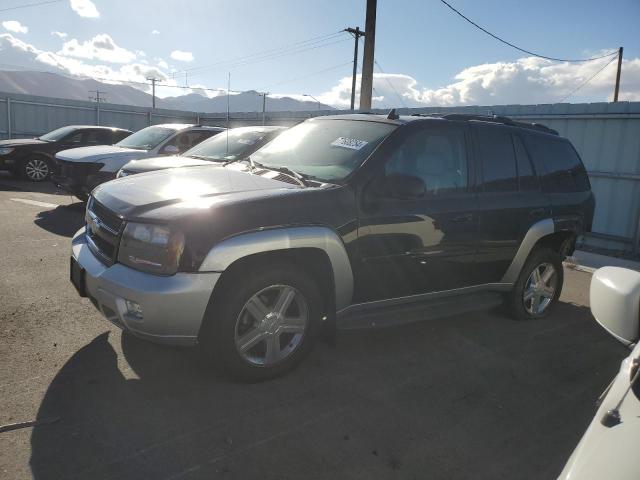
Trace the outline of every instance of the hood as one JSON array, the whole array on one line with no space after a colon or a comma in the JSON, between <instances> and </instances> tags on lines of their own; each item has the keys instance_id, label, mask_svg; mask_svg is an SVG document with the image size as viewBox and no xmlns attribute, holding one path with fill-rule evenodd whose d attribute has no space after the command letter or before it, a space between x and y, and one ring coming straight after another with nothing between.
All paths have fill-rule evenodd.
<instances>
[{"instance_id":1,"label":"hood","mask_svg":"<svg viewBox=\"0 0 640 480\"><path fill-rule=\"evenodd\" d=\"M640 464L637 460L637 441L640 436L640 399L635 391L631 391L625 396L626 389L629 385L632 362L640 357L640 342L634 349L630 356L623 361L619 372L590 425L571 456L558 480L599 480L604 478L627 479L640 479ZM601 424L601 420L606 412L614 408L624 396L624 400L619 409L622 422L612 427L606 427ZM614 465L615 475L611 473Z\"/></svg>"},{"instance_id":2,"label":"hood","mask_svg":"<svg viewBox=\"0 0 640 480\"><path fill-rule=\"evenodd\" d=\"M22 145L28 145L45 144L50 143L36 138L29 139L18 139L0 140L0 147L18 147Z\"/></svg>"},{"instance_id":3,"label":"hood","mask_svg":"<svg viewBox=\"0 0 640 480\"><path fill-rule=\"evenodd\" d=\"M140 175L133 175L114 180L97 187L92 194L97 200L111 210L128 219L144 219L160 221L171 221L188 215L193 212L211 208L222 203L244 201L263 196L277 195L300 189L299 186L234 169L212 165L181 169L165 169Z\"/></svg>"},{"instance_id":4,"label":"hood","mask_svg":"<svg viewBox=\"0 0 640 480\"><path fill-rule=\"evenodd\" d=\"M210 165L215 165L215 162L180 156L171 156L167 157L157 157L139 160L135 160L131 161L122 167L123 169L133 173L140 173L170 168Z\"/></svg>"},{"instance_id":5,"label":"hood","mask_svg":"<svg viewBox=\"0 0 640 480\"><path fill-rule=\"evenodd\" d=\"M136 158L144 157L148 155L148 151L124 148L116 146L101 145L103 146L94 146L75 148L61 151L56 154L56 158L66 161L89 163L102 162L107 159L130 160Z\"/></svg>"}]
</instances>

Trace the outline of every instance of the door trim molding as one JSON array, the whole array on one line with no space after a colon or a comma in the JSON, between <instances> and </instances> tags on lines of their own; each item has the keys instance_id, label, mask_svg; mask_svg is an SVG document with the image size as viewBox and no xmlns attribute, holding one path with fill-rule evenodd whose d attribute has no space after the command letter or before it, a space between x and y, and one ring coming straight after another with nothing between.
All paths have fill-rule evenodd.
<instances>
[{"instance_id":1,"label":"door trim molding","mask_svg":"<svg viewBox=\"0 0 640 480\"><path fill-rule=\"evenodd\" d=\"M337 312L338 320L342 317L352 314L368 310L375 310L380 308L403 305L414 303L418 304L424 302L431 300L485 291L506 292L513 288L513 283L500 282L498 283L489 283L440 291L419 294L393 298L353 304Z\"/></svg>"}]
</instances>

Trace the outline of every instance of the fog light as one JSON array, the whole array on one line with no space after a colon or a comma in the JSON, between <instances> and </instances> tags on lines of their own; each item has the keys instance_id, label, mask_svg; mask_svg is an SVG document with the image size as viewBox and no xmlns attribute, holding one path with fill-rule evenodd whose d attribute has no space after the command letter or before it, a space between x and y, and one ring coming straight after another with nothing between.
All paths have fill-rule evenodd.
<instances>
[{"instance_id":1,"label":"fog light","mask_svg":"<svg viewBox=\"0 0 640 480\"><path fill-rule=\"evenodd\" d=\"M137 303L129 300L126 300L127 315L131 316L139 320L143 320L143 314L141 306Z\"/></svg>"}]
</instances>

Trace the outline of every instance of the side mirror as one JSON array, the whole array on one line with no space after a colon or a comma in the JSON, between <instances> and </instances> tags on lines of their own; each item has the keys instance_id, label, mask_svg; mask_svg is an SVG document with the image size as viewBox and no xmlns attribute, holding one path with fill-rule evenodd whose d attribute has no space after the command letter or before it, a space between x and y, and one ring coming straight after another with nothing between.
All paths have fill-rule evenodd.
<instances>
[{"instance_id":1,"label":"side mirror","mask_svg":"<svg viewBox=\"0 0 640 480\"><path fill-rule=\"evenodd\" d=\"M640 336L640 272L618 267L604 267L597 270L593 275L590 287L590 299L591 311L597 322L619 341L628 346L637 342Z\"/></svg>"},{"instance_id":2,"label":"side mirror","mask_svg":"<svg viewBox=\"0 0 640 480\"><path fill-rule=\"evenodd\" d=\"M178 147L174 145L167 145L167 146L163 148L162 152L165 154L172 155L176 155L180 153L180 151Z\"/></svg>"},{"instance_id":3,"label":"side mirror","mask_svg":"<svg viewBox=\"0 0 640 480\"><path fill-rule=\"evenodd\" d=\"M413 199L422 197L426 192L426 184L422 179L416 176L398 173L393 173L384 177L383 184L383 190L385 195L392 198L403 199Z\"/></svg>"}]
</instances>

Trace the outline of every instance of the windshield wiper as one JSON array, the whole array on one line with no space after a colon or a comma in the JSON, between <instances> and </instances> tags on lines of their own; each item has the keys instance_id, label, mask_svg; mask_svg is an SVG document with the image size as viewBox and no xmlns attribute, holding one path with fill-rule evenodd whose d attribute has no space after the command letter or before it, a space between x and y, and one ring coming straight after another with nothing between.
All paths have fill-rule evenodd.
<instances>
[{"instance_id":1,"label":"windshield wiper","mask_svg":"<svg viewBox=\"0 0 640 480\"><path fill-rule=\"evenodd\" d=\"M251 172L255 171L257 167L279 172L292 177L300 182L303 186L308 187L310 186L308 179L313 178L310 175L302 174L289 168L290 167L282 166L277 167L271 166L267 166L261 163L254 161L251 156L246 157L242 157L227 161L222 165L224 166L241 161L247 161L250 165L250 170Z\"/></svg>"},{"instance_id":2,"label":"windshield wiper","mask_svg":"<svg viewBox=\"0 0 640 480\"><path fill-rule=\"evenodd\" d=\"M199 159L209 161L217 161L214 158L201 155L184 155L185 157L190 158Z\"/></svg>"},{"instance_id":3,"label":"windshield wiper","mask_svg":"<svg viewBox=\"0 0 640 480\"><path fill-rule=\"evenodd\" d=\"M308 181L309 175L304 175L285 166L273 167L270 166L266 167L262 166L265 168L280 172L290 176L298 180L302 185L306 187L310 186Z\"/></svg>"}]
</instances>

